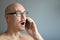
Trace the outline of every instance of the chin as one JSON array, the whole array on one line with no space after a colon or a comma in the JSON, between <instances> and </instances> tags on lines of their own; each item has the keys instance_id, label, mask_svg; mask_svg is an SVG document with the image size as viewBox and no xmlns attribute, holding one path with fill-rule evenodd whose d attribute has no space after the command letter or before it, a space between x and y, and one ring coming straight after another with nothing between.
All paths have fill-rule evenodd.
<instances>
[{"instance_id":1,"label":"chin","mask_svg":"<svg viewBox=\"0 0 60 40\"><path fill-rule=\"evenodd\" d=\"M23 31L21 30L25 30L25 27L21 27L20 25L19 30Z\"/></svg>"}]
</instances>

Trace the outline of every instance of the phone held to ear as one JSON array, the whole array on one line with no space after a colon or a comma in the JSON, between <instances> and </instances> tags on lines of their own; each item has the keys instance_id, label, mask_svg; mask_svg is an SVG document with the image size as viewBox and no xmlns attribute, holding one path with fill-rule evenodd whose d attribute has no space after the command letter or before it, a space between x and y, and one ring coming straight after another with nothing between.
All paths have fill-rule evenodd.
<instances>
[{"instance_id":1,"label":"phone held to ear","mask_svg":"<svg viewBox=\"0 0 60 40\"><path fill-rule=\"evenodd\" d=\"M27 29L31 28L32 22L29 22L27 18L26 21L25 27L29 28Z\"/></svg>"}]
</instances>

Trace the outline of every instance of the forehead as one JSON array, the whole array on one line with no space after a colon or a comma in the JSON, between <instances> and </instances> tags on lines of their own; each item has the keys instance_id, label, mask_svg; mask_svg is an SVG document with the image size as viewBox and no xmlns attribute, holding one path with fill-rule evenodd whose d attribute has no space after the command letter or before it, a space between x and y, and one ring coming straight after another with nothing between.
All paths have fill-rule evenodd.
<instances>
[{"instance_id":1,"label":"forehead","mask_svg":"<svg viewBox=\"0 0 60 40\"><path fill-rule=\"evenodd\" d=\"M24 7L20 4L17 3L15 4L8 5L5 11L5 13L9 13L17 11L21 11L21 12L25 11Z\"/></svg>"}]
</instances>

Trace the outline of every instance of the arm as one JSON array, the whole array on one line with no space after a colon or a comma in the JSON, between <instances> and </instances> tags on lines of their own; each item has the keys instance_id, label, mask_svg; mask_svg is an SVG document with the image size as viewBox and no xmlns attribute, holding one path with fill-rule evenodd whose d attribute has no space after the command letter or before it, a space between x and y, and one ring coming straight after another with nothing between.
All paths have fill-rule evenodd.
<instances>
[{"instance_id":1,"label":"arm","mask_svg":"<svg viewBox=\"0 0 60 40\"><path fill-rule=\"evenodd\" d=\"M44 40L40 34L38 34L40 33L36 34L36 36L34 36L34 40Z\"/></svg>"}]
</instances>

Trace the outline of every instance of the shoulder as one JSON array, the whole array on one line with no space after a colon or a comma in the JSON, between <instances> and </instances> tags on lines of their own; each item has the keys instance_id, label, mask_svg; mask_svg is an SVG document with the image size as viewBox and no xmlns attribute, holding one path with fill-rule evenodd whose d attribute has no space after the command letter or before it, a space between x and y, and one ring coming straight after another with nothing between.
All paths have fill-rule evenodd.
<instances>
[{"instance_id":1,"label":"shoulder","mask_svg":"<svg viewBox=\"0 0 60 40\"><path fill-rule=\"evenodd\" d=\"M0 35L0 40L4 40L5 38L4 34Z\"/></svg>"},{"instance_id":2,"label":"shoulder","mask_svg":"<svg viewBox=\"0 0 60 40\"><path fill-rule=\"evenodd\" d=\"M10 38L10 37L4 34L3 34L1 35L0 36L0 40L6 40Z\"/></svg>"}]
</instances>

